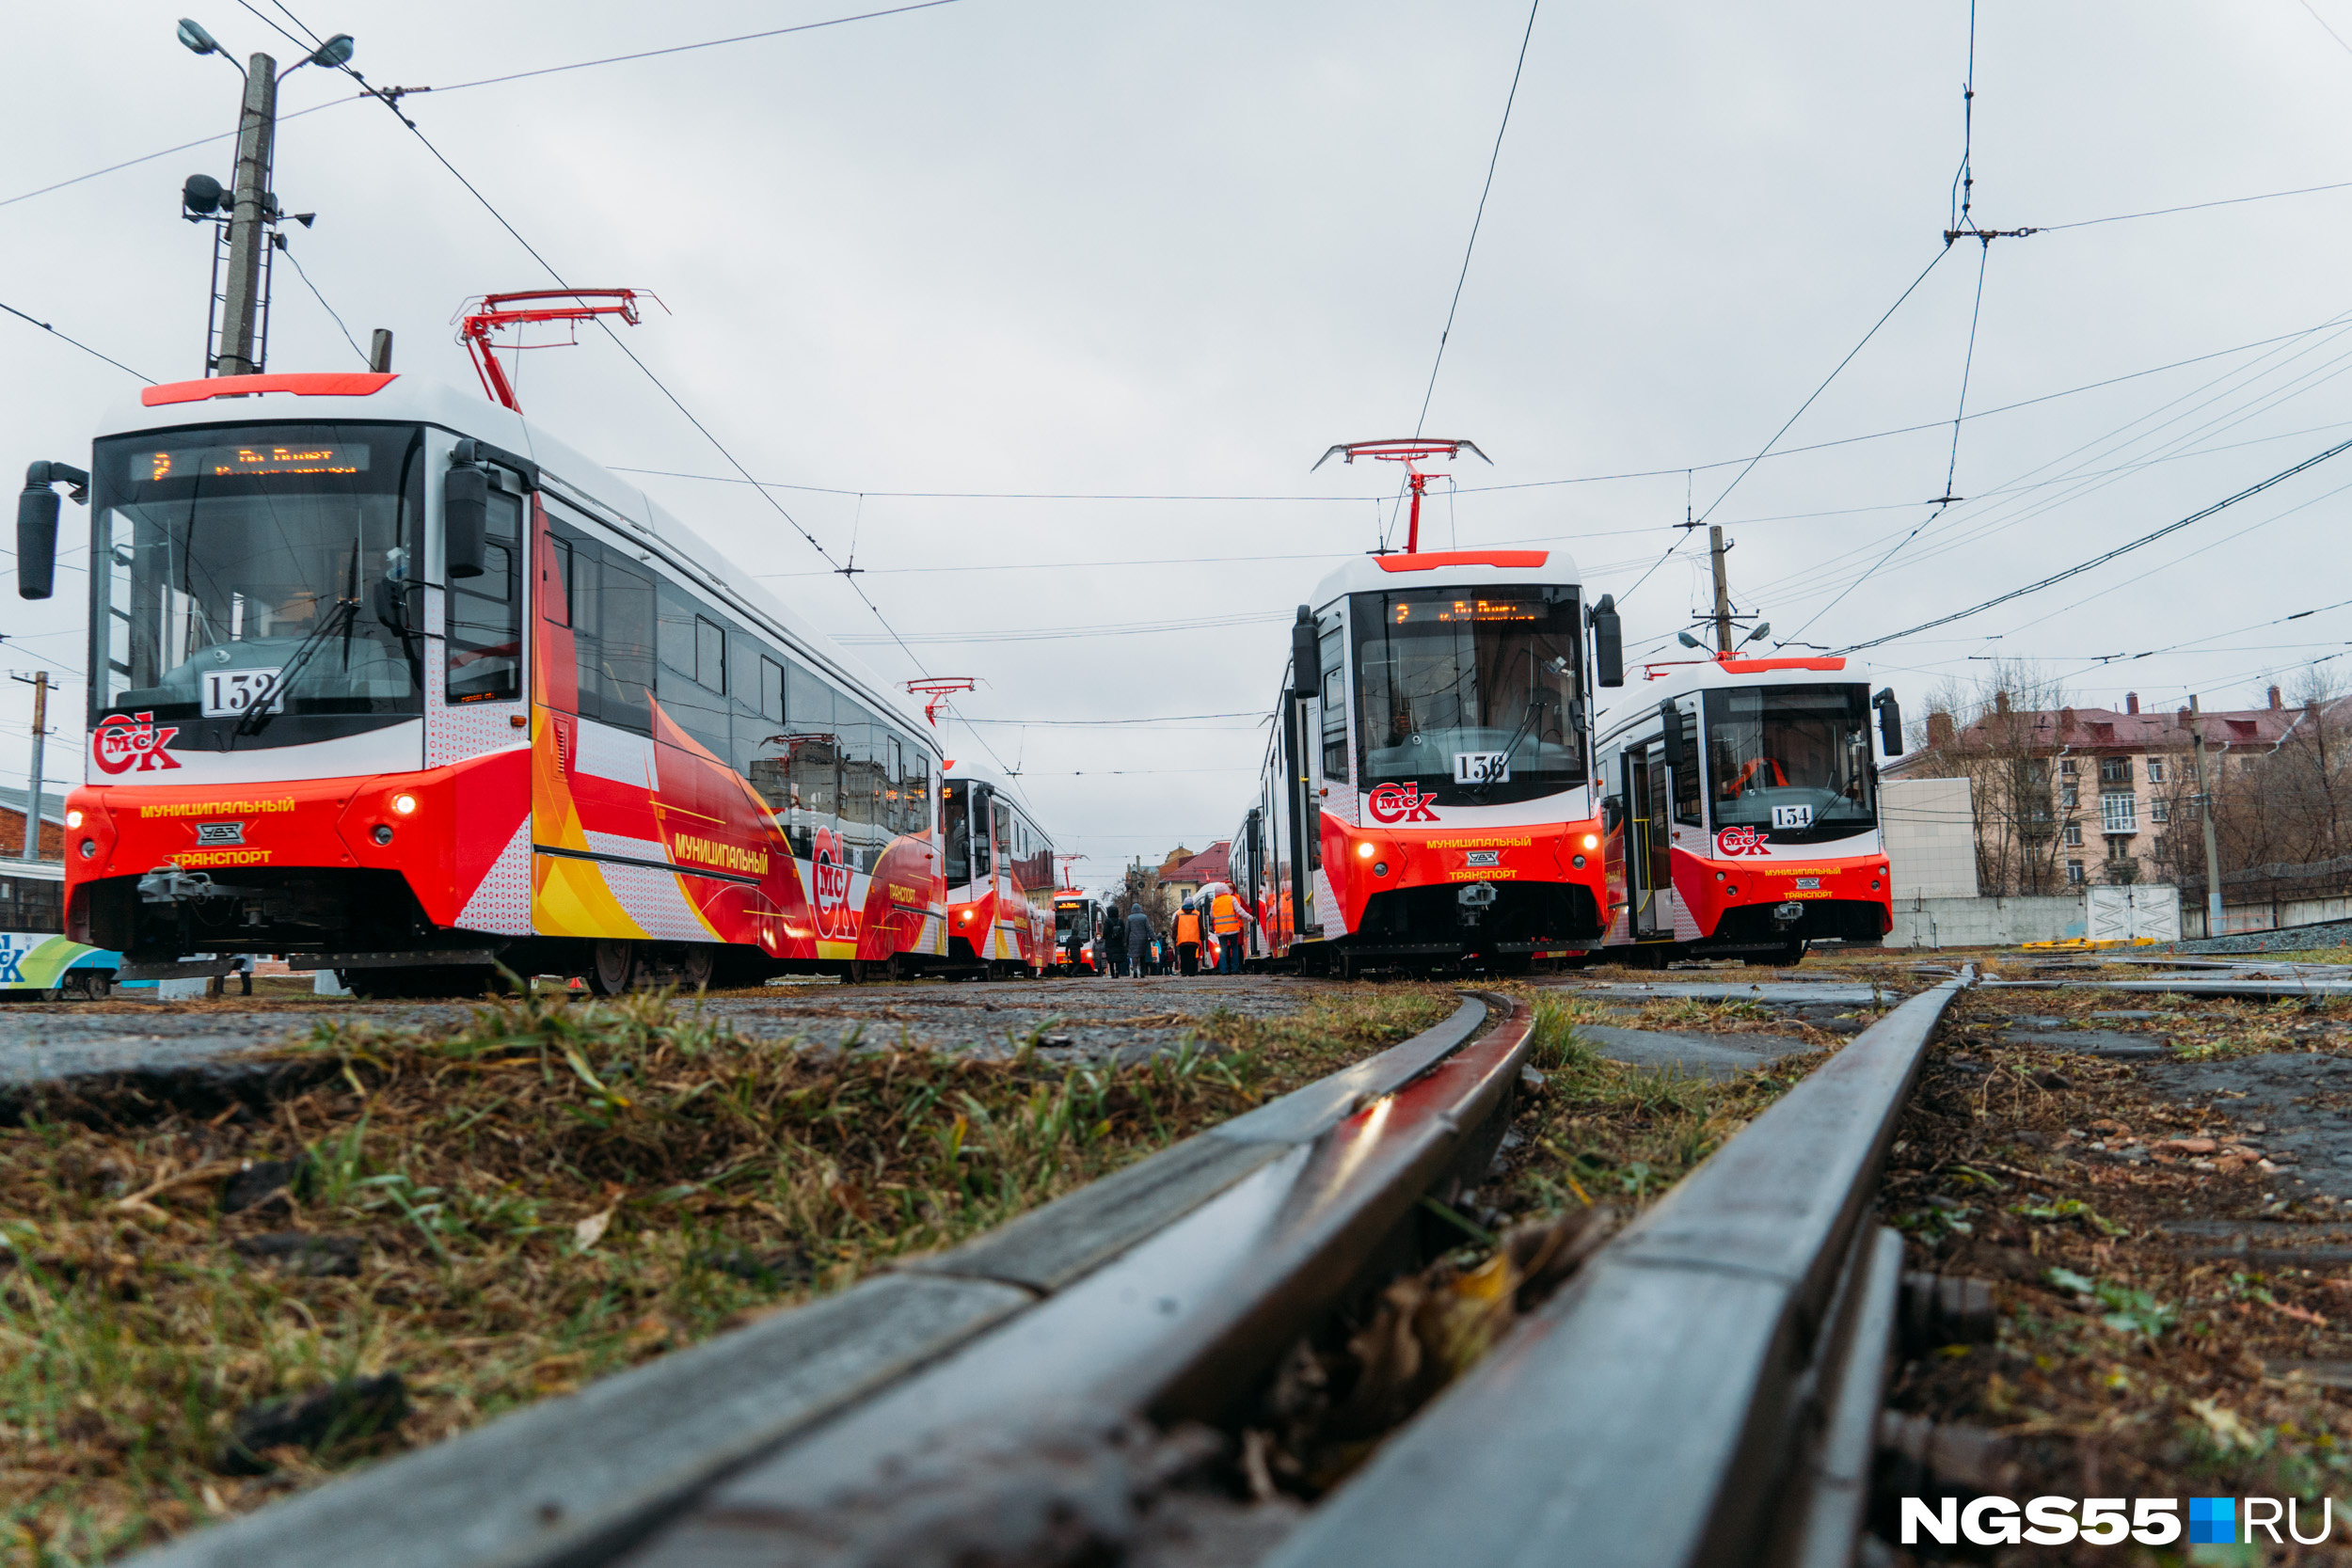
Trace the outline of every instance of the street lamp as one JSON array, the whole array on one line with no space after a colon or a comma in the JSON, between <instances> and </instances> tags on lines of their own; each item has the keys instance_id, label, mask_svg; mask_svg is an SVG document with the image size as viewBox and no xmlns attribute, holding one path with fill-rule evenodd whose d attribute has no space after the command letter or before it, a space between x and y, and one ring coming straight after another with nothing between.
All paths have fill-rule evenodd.
<instances>
[{"instance_id":1,"label":"street lamp","mask_svg":"<svg viewBox=\"0 0 2352 1568\"><path fill-rule=\"evenodd\" d=\"M265 233L279 222L279 207L271 186L278 83L306 64L347 71L356 47L352 35L338 32L280 72L270 55L256 53L240 71L245 79L234 175L227 191L212 176L192 176L183 186L183 213L196 222L224 212L215 255L217 334L208 321L207 374L249 374L260 371L266 352L258 329L264 317L269 249L282 246L282 237ZM215 38L197 21L183 17L176 25L179 42L198 55L217 55L237 66ZM296 215L307 225L313 214Z\"/></svg>"}]
</instances>

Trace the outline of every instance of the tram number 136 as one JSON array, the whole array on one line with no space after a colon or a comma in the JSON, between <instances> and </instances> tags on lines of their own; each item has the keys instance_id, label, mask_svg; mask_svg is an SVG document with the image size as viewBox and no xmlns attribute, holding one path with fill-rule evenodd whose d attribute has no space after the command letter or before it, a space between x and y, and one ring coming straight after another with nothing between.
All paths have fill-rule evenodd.
<instances>
[{"instance_id":1,"label":"tram number 136","mask_svg":"<svg viewBox=\"0 0 2352 1568\"><path fill-rule=\"evenodd\" d=\"M1510 774L1508 752L1467 752L1454 754L1454 781L1458 784L1479 784L1509 782Z\"/></svg>"}]
</instances>

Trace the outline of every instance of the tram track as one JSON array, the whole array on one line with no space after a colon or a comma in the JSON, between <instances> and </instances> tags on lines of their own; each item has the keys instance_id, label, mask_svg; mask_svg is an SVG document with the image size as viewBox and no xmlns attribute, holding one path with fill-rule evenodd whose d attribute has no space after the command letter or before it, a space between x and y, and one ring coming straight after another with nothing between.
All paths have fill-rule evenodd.
<instances>
[{"instance_id":1,"label":"tram track","mask_svg":"<svg viewBox=\"0 0 2352 1568\"><path fill-rule=\"evenodd\" d=\"M1536 1008L1556 991L1469 994L1447 1022L1080 1189L972 1242L175 1543L140 1560L152 1564L579 1564L1121 1561L1549 1560L1541 1543L1575 1538L1588 1559L1606 1510L1649 1521L1628 1498L1674 1493L1701 1523L1638 1560L1708 1561L1725 1539L1757 1540L1757 1501L1807 1476L1815 1514L1773 1528L1855 1544L1851 1404L1875 1420L1890 1307L1886 1236L1866 1221L1877 1166L1926 1042L1962 980L1923 990L1851 1037L1614 1239L1591 1212L1517 1230L1507 1244L1494 1350L1417 1414L1442 1376L1389 1402L1394 1433L1324 1423L1354 1458L1386 1438L1355 1479L1283 1482L1279 1413L1360 1346L1383 1302L1454 1300L1479 1271L1449 1261L1506 1140L1549 1090L1528 1058ZM1843 1449L1801 1440L1835 1412Z\"/></svg>"}]
</instances>

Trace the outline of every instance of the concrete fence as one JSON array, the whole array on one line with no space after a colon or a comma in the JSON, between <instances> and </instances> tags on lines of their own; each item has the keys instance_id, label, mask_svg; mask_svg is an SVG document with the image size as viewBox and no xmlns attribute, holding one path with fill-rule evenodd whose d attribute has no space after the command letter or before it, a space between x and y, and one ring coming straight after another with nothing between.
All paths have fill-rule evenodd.
<instances>
[{"instance_id":1,"label":"concrete fence","mask_svg":"<svg viewBox=\"0 0 2352 1568\"><path fill-rule=\"evenodd\" d=\"M2058 895L2001 897L1913 897L1897 899L1886 946L1911 948L1993 946L2088 938L2121 940L2145 936L2167 942L2185 935L2177 888L2167 885L2138 885L2128 887L2090 886Z\"/></svg>"}]
</instances>

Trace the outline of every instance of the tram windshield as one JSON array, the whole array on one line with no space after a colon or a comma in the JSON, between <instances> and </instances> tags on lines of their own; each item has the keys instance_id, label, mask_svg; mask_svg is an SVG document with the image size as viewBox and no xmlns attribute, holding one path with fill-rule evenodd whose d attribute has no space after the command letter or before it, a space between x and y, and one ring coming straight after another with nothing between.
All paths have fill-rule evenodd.
<instances>
[{"instance_id":1,"label":"tram windshield","mask_svg":"<svg viewBox=\"0 0 2352 1568\"><path fill-rule=\"evenodd\" d=\"M1821 841L1868 830L1876 825L1867 690L1864 686L1804 685L1736 688L1706 693L1712 827L1752 827L1785 844Z\"/></svg>"},{"instance_id":2,"label":"tram windshield","mask_svg":"<svg viewBox=\"0 0 2352 1568\"><path fill-rule=\"evenodd\" d=\"M1578 604L1573 585L1534 585L1465 591L1425 590L1357 594L1352 602L1359 708L1363 784L1412 782L1444 800L1479 804L1525 800L1584 783L1587 776Z\"/></svg>"},{"instance_id":3,"label":"tram windshield","mask_svg":"<svg viewBox=\"0 0 2352 1568\"><path fill-rule=\"evenodd\" d=\"M1067 943L1073 936L1082 943L1091 941L1094 933L1089 905L1076 901L1057 902L1055 909L1057 942Z\"/></svg>"},{"instance_id":4,"label":"tram windshield","mask_svg":"<svg viewBox=\"0 0 2352 1568\"><path fill-rule=\"evenodd\" d=\"M384 715L420 712L423 649L418 580L424 491L422 434L414 427L373 425L214 426L104 440L96 448L93 503L93 715L136 709L162 719L240 719L257 699L284 715Z\"/></svg>"}]
</instances>

